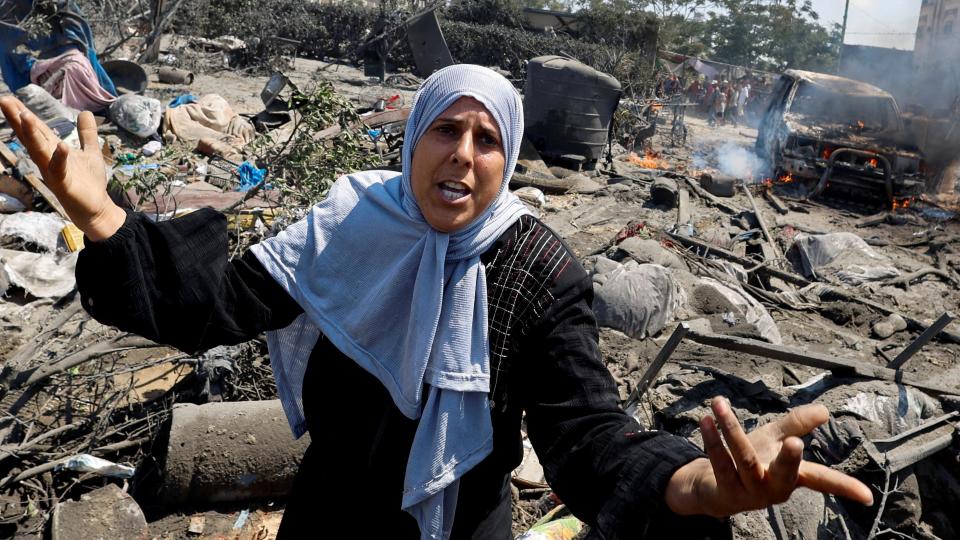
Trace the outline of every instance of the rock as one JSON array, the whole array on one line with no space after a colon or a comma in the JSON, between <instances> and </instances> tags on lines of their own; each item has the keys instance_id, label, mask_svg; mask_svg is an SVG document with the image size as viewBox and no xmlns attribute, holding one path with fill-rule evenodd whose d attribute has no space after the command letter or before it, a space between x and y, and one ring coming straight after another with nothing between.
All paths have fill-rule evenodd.
<instances>
[{"instance_id":1,"label":"rock","mask_svg":"<svg viewBox=\"0 0 960 540\"><path fill-rule=\"evenodd\" d=\"M667 268L688 270L687 266L681 258L673 252L663 247L658 241L651 239L644 239L636 237L630 237L621 242L618 246L618 249L622 250L639 263L648 263L661 265Z\"/></svg>"},{"instance_id":2,"label":"rock","mask_svg":"<svg viewBox=\"0 0 960 540\"><path fill-rule=\"evenodd\" d=\"M905 330L908 327L906 322L899 314L891 314L890 316L874 324L872 329L874 334L877 338L884 339L888 338L895 333Z\"/></svg>"},{"instance_id":3,"label":"rock","mask_svg":"<svg viewBox=\"0 0 960 540\"><path fill-rule=\"evenodd\" d=\"M572 184L568 192L583 194L591 194L599 190L603 187L600 183L580 173L575 173L563 179Z\"/></svg>"},{"instance_id":4,"label":"rock","mask_svg":"<svg viewBox=\"0 0 960 540\"><path fill-rule=\"evenodd\" d=\"M113 483L81 496L80 501L69 501L56 506L53 514L51 526L51 540L88 540L93 539L146 540L149 536L149 530L143 512L133 498Z\"/></svg>"},{"instance_id":5,"label":"rock","mask_svg":"<svg viewBox=\"0 0 960 540\"><path fill-rule=\"evenodd\" d=\"M665 177L659 177L653 181L650 190L652 202L659 205L665 206L669 208L673 208L677 205L678 195L678 187L676 183L673 179Z\"/></svg>"}]
</instances>

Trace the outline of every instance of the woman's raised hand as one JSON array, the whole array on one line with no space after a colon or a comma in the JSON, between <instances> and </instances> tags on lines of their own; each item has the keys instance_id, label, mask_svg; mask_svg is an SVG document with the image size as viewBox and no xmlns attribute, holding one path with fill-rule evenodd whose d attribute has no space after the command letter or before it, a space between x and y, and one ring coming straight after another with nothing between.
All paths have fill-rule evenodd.
<instances>
[{"instance_id":1,"label":"woman's raised hand","mask_svg":"<svg viewBox=\"0 0 960 540\"><path fill-rule=\"evenodd\" d=\"M33 114L18 100L12 97L2 97L0 101L0 109L38 167L46 184L61 203L70 218L92 241L107 239L122 226L126 216L125 212L110 199L106 188L107 182L102 154L98 143L97 128L93 115L89 112L82 112L77 121L81 150L71 148L60 140L47 125Z\"/></svg>"},{"instance_id":2,"label":"woman's raised hand","mask_svg":"<svg viewBox=\"0 0 960 540\"><path fill-rule=\"evenodd\" d=\"M697 514L725 517L739 512L763 508L786 501L797 487L804 487L817 491L841 496L871 506L874 499L869 488L858 480L825 466L802 460L803 443L800 438L829 419L829 411L823 405L807 405L795 408L786 415L749 433L745 433L726 399L718 396L711 403L713 415L702 419L700 426L708 459L698 459L678 469L669 482L666 493L667 504L675 512L682 515Z\"/></svg>"}]
</instances>

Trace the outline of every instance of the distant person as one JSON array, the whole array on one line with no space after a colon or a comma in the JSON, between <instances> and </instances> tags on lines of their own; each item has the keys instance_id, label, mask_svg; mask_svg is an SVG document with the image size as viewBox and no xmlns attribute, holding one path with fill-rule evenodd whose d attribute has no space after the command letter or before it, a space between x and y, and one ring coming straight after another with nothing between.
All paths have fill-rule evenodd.
<instances>
[{"instance_id":1,"label":"distant person","mask_svg":"<svg viewBox=\"0 0 960 540\"><path fill-rule=\"evenodd\" d=\"M714 93L714 110L717 124L721 125L725 125L725 115L727 107L729 90L727 81L724 82Z\"/></svg>"},{"instance_id":2,"label":"distant person","mask_svg":"<svg viewBox=\"0 0 960 540\"><path fill-rule=\"evenodd\" d=\"M687 100L691 102L696 103L700 96L702 89L703 89L702 84L699 78L696 78L688 87L686 92Z\"/></svg>"},{"instance_id":3,"label":"distant person","mask_svg":"<svg viewBox=\"0 0 960 540\"><path fill-rule=\"evenodd\" d=\"M737 111L741 121L745 121L746 113L746 108L750 98L750 91L751 87L748 81L744 80L742 83L740 91L737 100Z\"/></svg>"}]
</instances>

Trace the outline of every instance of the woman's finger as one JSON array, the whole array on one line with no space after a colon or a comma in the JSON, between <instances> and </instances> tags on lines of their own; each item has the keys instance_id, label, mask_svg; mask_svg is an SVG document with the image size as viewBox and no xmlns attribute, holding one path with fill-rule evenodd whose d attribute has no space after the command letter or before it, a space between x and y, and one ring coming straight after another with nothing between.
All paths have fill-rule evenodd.
<instances>
[{"instance_id":1,"label":"woman's finger","mask_svg":"<svg viewBox=\"0 0 960 540\"><path fill-rule=\"evenodd\" d=\"M42 171L46 170L53 153L59 140L40 119L27 110L23 110L20 114L21 130L21 141L27 149L32 159Z\"/></svg>"},{"instance_id":2,"label":"woman's finger","mask_svg":"<svg viewBox=\"0 0 960 540\"><path fill-rule=\"evenodd\" d=\"M80 113L77 122L77 127L81 148L85 151L93 151L100 152L98 140L98 132L95 120L93 114L87 111Z\"/></svg>"},{"instance_id":3,"label":"woman's finger","mask_svg":"<svg viewBox=\"0 0 960 540\"><path fill-rule=\"evenodd\" d=\"M54 189L59 188L58 184L63 182L67 176L67 165L69 157L70 149L66 143L58 143L47 168L47 174L45 178L46 182Z\"/></svg>"},{"instance_id":4,"label":"woman's finger","mask_svg":"<svg viewBox=\"0 0 960 540\"><path fill-rule=\"evenodd\" d=\"M743 429L727 400L718 396L713 399L711 405L724 439L736 464L741 480L748 486L757 486L762 479L764 474L763 466L760 461L756 451Z\"/></svg>"},{"instance_id":5,"label":"woman's finger","mask_svg":"<svg viewBox=\"0 0 960 540\"><path fill-rule=\"evenodd\" d=\"M705 450L711 463L718 486L730 487L741 483L732 457L723 443L720 433L712 417L707 416L702 419L700 424Z\"/></svg>"},{"instance_id":6,"label":"woman's finger","mask_svg":"<svg viewBox=\"0 0 960 540\"><path fill-rule=\"evenodd\" d=\"M802 461L803 443L798 437L789 437L783 441L781 449L768 468L768 477L770 481L770 487L771 495L776 502L785 502L796 487L799 474L799 468Z\"/></svg>"},{"instance_id":7,"label":"woman's finger","mask_svg":"<svg viewBox=\"0 0 960 540\"><path fill-rule=\"evenodd\" d=\"M0 99L0 108L7 122L13 129L19 139L23 139L22 135L20 117L21 111L25 110L25 106L17 98L6 96Z\"/></svg>"},{"instance_id":8,"label":"woman's finger","mask_svg":"<svg viewBox=\"0 0 960 540\"><path fill-rule=\"evenodd\" d=\"M854 478L822 465L806 461L802 461L799 468L798 485L820 492L841 496L869 506L873 504L873 495L871 491L865 484Z\"/></svg>"},{"instance_id":9,"label":"woman's finger","mask_svg":"<svg viewBox=\"0 0 960 540\"><path fill-rule=\"evenodd\" d=\"M787 415L785 415L772 423L772 427L776 430L780 438L793 437L803 437L817 427L823 424L829 420L829 411L825 406L818 404L808 404L791 409Z\"/></svg>"}]
</instances>

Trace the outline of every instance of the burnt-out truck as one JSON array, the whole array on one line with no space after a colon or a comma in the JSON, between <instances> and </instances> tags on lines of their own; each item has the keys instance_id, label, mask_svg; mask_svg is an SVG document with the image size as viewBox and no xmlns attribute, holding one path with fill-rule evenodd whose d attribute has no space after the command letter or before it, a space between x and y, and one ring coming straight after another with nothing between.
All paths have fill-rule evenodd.
<instances>
[{"instance_id":1,"label":"burnt-out truck","mask_svg":"<svg viewBox=\"0 0 960 540\"><path fill-rule=\"evenodd\" d=\"M768 163L774 178L817 181L807 196L812 197L820 194L829 186L836 186L858 196L878 195L889 201L918 195L925 188L924 159L919 147L911 143L898 106L893 96L879 88L859 81L818 73L788 69L774 86L771 100L761 120L756 145L757 154Z\"/></svg>"}]
</instances>

